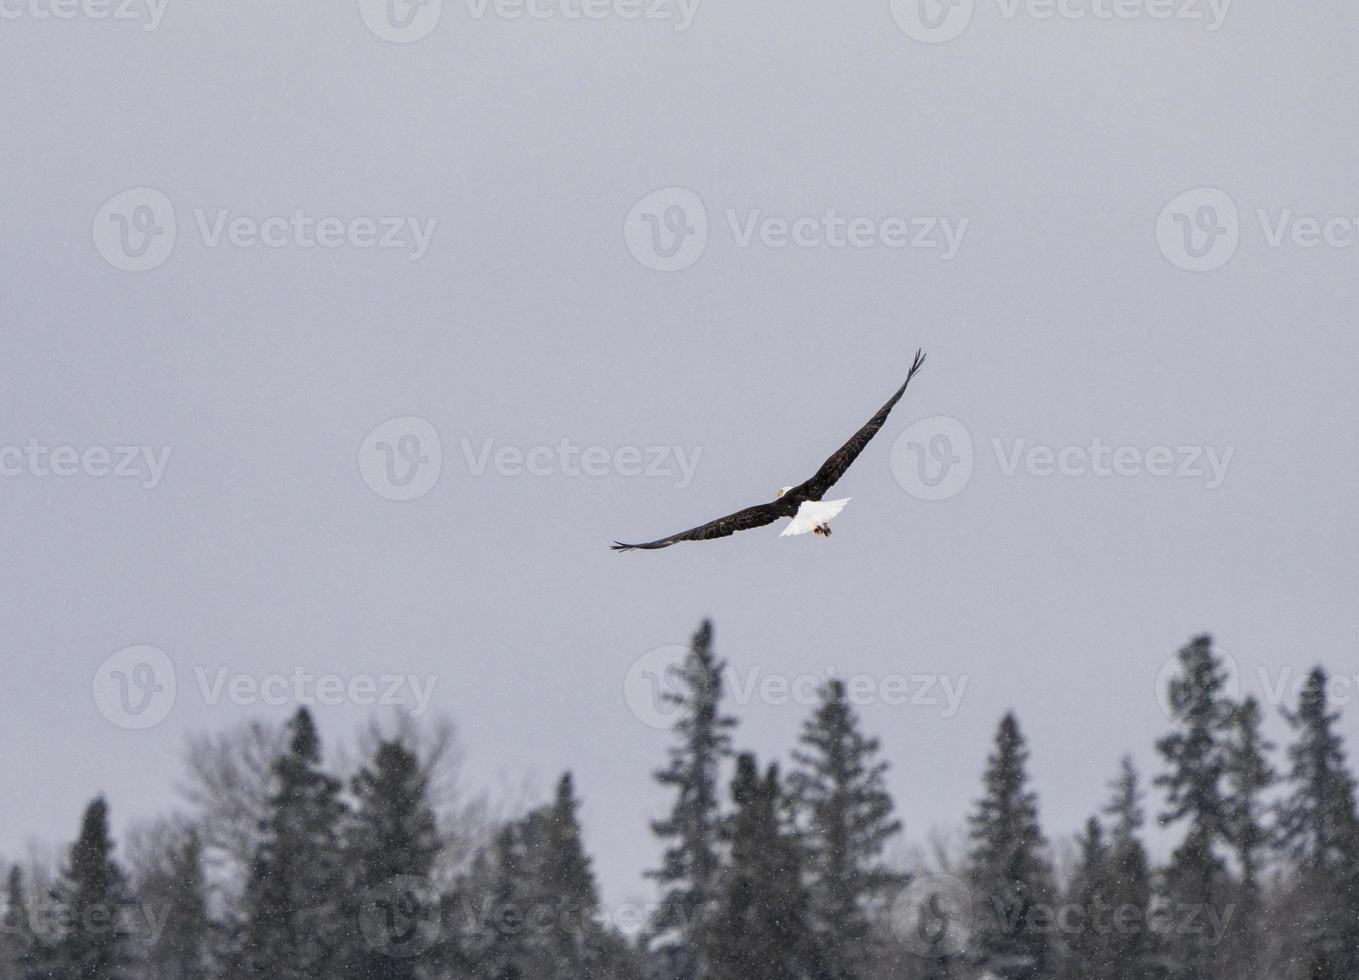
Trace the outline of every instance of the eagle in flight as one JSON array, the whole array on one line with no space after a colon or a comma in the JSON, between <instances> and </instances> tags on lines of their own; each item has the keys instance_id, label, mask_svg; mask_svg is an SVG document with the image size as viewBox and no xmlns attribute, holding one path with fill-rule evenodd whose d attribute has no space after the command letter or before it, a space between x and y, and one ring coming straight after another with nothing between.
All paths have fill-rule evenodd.
<instances>
[{"instance_id":1,"label":"eagle in flight","mask_svg":"<svg viewBox=\"0 0 1359 980\"><path fill-rule=\"evenodd\" d=\"M767 525L782 517L793 519L780 536L800 535L810 531L819 536L830 537L829 521L840 513L851 498L827 501L821 498L841 477L883 425L925 359L924 352L917 350L913 363L903 384L867 423L862 426L844 445L828 458L811 478L797 486L781 488L773 501L753 506L694 528L646 543L637 544L613 543L612 549L619 552L639 549L652 550L666 547L682 541L700 541L728 536L739 531Z\"/></svg>"}]
</instances>

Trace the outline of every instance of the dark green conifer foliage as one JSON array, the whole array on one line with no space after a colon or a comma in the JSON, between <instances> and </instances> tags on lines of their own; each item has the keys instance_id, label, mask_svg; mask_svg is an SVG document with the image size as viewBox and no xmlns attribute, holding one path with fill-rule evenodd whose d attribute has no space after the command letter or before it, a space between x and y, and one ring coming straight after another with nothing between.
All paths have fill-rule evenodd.
<instances>
[{"instance_id":1,"label":"dark green conifer foliage","mask_svg":"<svg viewBox=\"0 0 1359 980\"><path fill-rule=\"evenodd\" d=\"M1112 821L1107 867L1107 898L1116 915L1122 915L1123 925L1111 930L1109 937L1110 980L1149 980L1156 975L1157 945L1151 926L1153 888L1150 861L1139 834L1145 820L1138 774L1130 757L1123 757L1119 776L1112 785L1113 797L1104 812Z\"/></svg>"},{"instance_id":2,"label":"dark green conifer foliage","mask_svg":"<svg viewBox=\"0 0 1359 980\"><path fill-rule=\"evenodd\" d=\"M1301 944L1305 952L1305 977L1359 977L1359 819L1356 815L1355 782L1348 770L1342 738L1335 729L1340 714L1329 709L1326 671L1318 666L1309 674L1300 693L1297 708L1284 714L1295 736L1288 750L1287 796L1280 802L1277 825L1278 845L1295 865L1295 903L1300 910Z\"/></svg>"},{"instance_id":3,"label":"dark green conifer foliage","mask_svg":"<svg viewBox=\"0 0 1359 980\"><path fill-rule=\"evenodd\" d=\"M110 980L127 977L128 951L120 917L126 914L128 899L125 875L112 856L113 846L109 831L107 803L101 795L91 802L84 813L78 838L72 846L63 880L57 888L64 915L64 931L58 943L58 975L75 980Z\"/></svg>"},{"instance_id":4,"label":"dark green conifer foliage","mask_svg":"<svg viewBox=\"0 0 1359 980\"><path fill-rule=\"evenodd\" d=\"M789 784L800 810L810 883L811 918L828 977L845 980L861 976L877 953L868 913L869 901L903 880L882 863L884 845L902 829L883 781L888 764L878 758L879 740L861 734L858 716L846 699L843 682L833 679L823 688L819 708L805 723Z\"/></svg>"},{"instance_id":5,"label":"dark green conifer foliage","mask_svg":"<svg viewBox=\"0 0 1359 980\"><path fill-rule=\"evenodd\" d=\"M712 651L712 623L706 620L694 636L684 667L661 696L676 712L675 733L677 743L671 748L668 766L654 775L658 782L676 794L669 816L653 822L652 831L666 843L660 869L648 873L662 885L660 908L651 920L651 946L666 964L662 969L665 980L703 980L706 975L701 953L707 945L702 934L712 914L715 882L720 860L720 826L718 781L723 760L731 754L730 731L736 722L721 711L722 675L725 665Z\"/></svg>"},{"instance_id":6,"label":"dark green conifer foliage","mask_svg":"<svg viewBox=\"0 0 1359 980\"><path fill-rule=\"evenodd\" d=\"M1162 876L1162 897L1174 922L1189 914L1229 923L1236 911L1231 900L1235 889L1219 849L1231 845L1230 822L1223 782L1226 765L1226 736L1236 709L1226 694L1226 671L1208 636L1200 636L1179 651L1179 672L1170 682L1167 699L1178 729L1158 741L1157 747L1169 768L1155 780L1167 791L1168 808L1161 816L1162 825L1185 824L1184 836ZM1171 929L1166 943L1171 980L1217 980L1226 970L1226 948L1220 937L1208 930Z\"/></svg>"},{"instance_id":7,"label":"dark green conifer foliage","mask_svg":"<svg viewBox=\"0 0 1359 980\"><path fill-rule=\"evenodd\" d=\"M1046 842L1039 825L1036 795L1028 788L1026 744L1014 714L1006 713L999 726L993 754L989 757L984 779L984 793L970 819L969 871L976 907L972 948L982 967L1004 978L1018 980L1046 977L1050 968L1049 925L1041 919L1041 909L1051 907L1055 893L1053 875L1045 854Z\"/></svg>"},{"instance_id":8,"label":"dark green conifer foliage","mask_svg":"<svg viewBox=\"0 0 1359 980\"><path fill-rule=\"evenodd\" d=\"M352 962L359 924L344 914L341 836L346 810L339 796L340 782L321 769L320 739L308 710L300 709L291 721L289 750L274 764L276 791L271 798L263 842L257 854L246 889L245 968L252 974L278 980L330 980L345 963Z\"/></svg>"},{"instance_id":9,"label":"dark green conifer foliage","mask_svg":"<svg viewBox=\"0 0 1359 980\"><path fill-rule=\"evenodd\" d=\"M347 856L351 883L345 918L350 921L362 913L356 904L377 888L385 901L419 903L431 900L433 888L406 887L406 881L428 883L440 845L435 816L427 798L427 781L416 755L397 740L382 740L377 747L372 760L353 779L354 812L347 834ZM426 913L423 909L401 906L391 938L407 940L390 944L368 938L356 947L353 975L361 980L413 980L428 951L411 944L412 930ZM384 889L392 889L392 895L381 894Z\"/></svg>"},{"instance_id":10,"label":"dark green conifer foliage","mask_svg":"<svg viewBox=\"0 0 1359 980\"><path fill-rule=\"evenodd\" d=\"M799 844L780 819L782 795L777 768L771 765L761 779L753 756L747 753L739 756L732 788L734 811L729 822L730 859L723 871L716 918L707 936L706 957L712 980L793 980L824 977L809 924L808 901L803 883Z\"/></svg>"}]
</instances>

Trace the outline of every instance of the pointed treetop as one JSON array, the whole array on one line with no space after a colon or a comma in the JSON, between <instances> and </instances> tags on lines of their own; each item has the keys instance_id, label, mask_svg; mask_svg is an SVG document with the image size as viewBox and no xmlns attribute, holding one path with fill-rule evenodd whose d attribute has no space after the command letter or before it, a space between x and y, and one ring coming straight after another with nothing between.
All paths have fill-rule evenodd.
<instances>
[{"instance_id":1,"label":"pointed treetop","mask_svg":"<svg viewBox=\"0 0 1359 980\"><path fill-rule=\"evenodd\" d=\"M1141 803L1144 794L1139 787L1139 776L1131 756L1125 755L1121 760L1119 777L1110 785L1113 792L1113 798L1104 811L1107 816L1117 817L1116 832L1120 837L1128 837L1134 834L1143 824L1145 816Z\"/></svg>"},{"instance_id":2,"label":"pointed treetop","mask_svg":"<svg viewBox=\"0 0 1359 980\"><path fill-rule=\"evenodd\" d=\"M290 752L296 758L310 762L318 762L320 757L319 738L311 713L306 707L300 707L289 724L290 737Z\"/></svg>"}]
</instances>

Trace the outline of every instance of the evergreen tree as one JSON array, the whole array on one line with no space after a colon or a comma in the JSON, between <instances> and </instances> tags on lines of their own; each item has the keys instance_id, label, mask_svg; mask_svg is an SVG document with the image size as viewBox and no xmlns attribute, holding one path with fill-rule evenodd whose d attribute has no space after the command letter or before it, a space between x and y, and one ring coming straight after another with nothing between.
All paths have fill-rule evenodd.
<instances>
[{"instance_id":1,"label":"evergreen tree","mask_svg":"<svg viewBox=\"0 0 1359 980\"><path fill-rule=\"evenodd\" d=\"M140 899L144 907L165 916L158 940L145 952L147 966L158 980L204 980L212 975L211 950L212 928L207 905L208 899L201 839L197 829L191 828L167 842L162 862L145 875L140 884Z\"/></svg>"},{"instance_id":2,"label":"evergreen tree","mask_svg":"<svg viewBox=\"0 0 1359 980\"><path fill-rule=\"evenodd\" d=\"M1107 980L1147 980L1154 976L1153 965L1156 953L1155 937L1150 927L1153 893L1149 858L1139 836L1144 821L1138 775L1130 757L1123 757L1119 778L1113 783L1113 799L1103 812L1114 820L1107 862L1106 896L1115 917L1109 940L1111 965Z\"/></svg>"},{"instance_id":3,"label":"evergreen tree","mask_svg":"<svg viewBox=\"0 0 1359 980\"><path fill-rule=\"evenodd\" d=\"M579 806L570 772L560 777L553 803L533 815L535 856L534 863L536 906L551 911L550 927L537 937L542 969L537 975L546 980L571 980L596 974L605 955L604 938L596 920L599 899L590 861L584 849L577 812Z\"/></svg>"},{"instance_id":4,"label":"evergreen tree","mask_svg":"<svg viewBox=\"0 0 1359 980\"><path fill-rule=\"evenodd\" d=\"M771 766L761 779L753 756L745 752L738 759L731 793L735 809L730 821L730 863L723 871L715 923L705 937L711 980L790 980L822 976L810 928L807 896L802 883L799 844L780 820L781 790L776 766Z\"/></svg>"},{"instance_id":5,"label":"evergreen tree","mask_svg":"<svg viewBox=\"0 0 1359 980\"><path fill-rule=\"evenodd\" d=\"M663 696L679 713L673 729L679 743L671 748L669 765L655 774L656 781L675 792L675 801L668 817L652 822L652 831L667 843L660 869L648 873L662 884L661 907L650 923L651 945L666 963L662 970L666 980L704 980L706 974L700 953L706 945L702 934L711 912L715 879L719 864L720 817L717 784L721 763L731 753L730 732L736 721L721 712L721 679L725 664L712 653L712 622L705 621L694 637L676 690L667 689Z\"/></svg>"},{"instance_id":6,"label":"evergreen tree","mask_svg":"<svg viewBox=\"0 0 1359 980\"><path fill-rule=\"evenodd\" d=\"M470 873L461 879L451 902L454 908L451 960L456 970L480 980L576 980L586 976L596 980L635 975L631 955L620 938L600 925L598 890L583 842L573 781L568 772L559 779L553 802L501 827L490 850L479 856Z\"/></svg>"},{"instance_id":7,"label":"evergreen tree","mask_svg":"<svg viewBox=\"0 0 1359 980\"><path fill-rule=\"evenodd\" d=\"M276 789L271 797L265 831L246 888L246 968L253 974L277 980L329 980L351 955L345 945L357 929L344 919L341 901L344 881L341 857L341 823L346 810L339 798L340 782L320 769L320 741L310 714L304 707L291 719L289 750L273 765Z\"/></svg>"},{"instance_id":8,"label":"evergreen tree","mask_svg":"<svg viewBox=\"0 0 1359 980\"><path fill-rule=\"evenodd\" d=\"M1050 905L1055 891L1051 869L1043 853L1046 843L1039 825L1036 796L1027 788L1027 748L1014 714L1006 713L999 726L994 753L989 758L984 780L984 793L970 819L969 867L973 893L979 905L974 921L973 945L981 965L1001 977L1027 980L1048 976L1049 965L1048 923L1042 921L1035 906Z\"/></svg>"},{"instance_id":9,"label":"evergreen tree","mask_svg":"<svg viewBox=\"0 0 1359 980\"><path fill-rule=\"evenodd\" d=\"M1295 736L1287 751L1291 766L1287 778L1289 792L1278 808L1278 845L1295 863L1304 921L1301 950L1306 956L1306 975L1312 980L1359 976L1359 822L1355 808L1355 783L1347 768L1343 742L1335 727L1340 715L1328 709L1327 673L1319 666L1310 673L1300 693L1297 710L1283 712Z\"/></svg>"},{"instance_id":10,"label":"evergreen tree","mask_svg":"<svg viewBox=\"0 0 1359 980\"><path fill-rule=\"evenodd\" d=\"M1230 827L1223 783L1226 760L1225 734L1231 723L1233 708L1225 693L1226 674L1208 636L1199 636L1178 653L1180 673L1171 680L1168 694L1171 711L1180 728L1156 743L1170 769L1155 780L1167 790L1169 808L1160 816L1163 825L1187 822L1185 837L1173 854L1163 876L1164 899L1173 921L1188 913L1228 923L1235 910L1231 904L1232 883L1216 847L1230 843ZM1169 941L1171 977L1187 980L1213 980L1222 975L1225 960L1218 933L1202 929L1172 929Z\"/></svg>"},{"instance_id":11,"label":"evergreen tree","mask_svg":"<svg viewBox=\"0 0 1359 980\"><path fill-rule=\"evenodd\" d=\"M401 938L409 941L414 934L408 930L428 911L406 905L430 900L429 889L405 889L402 879L411 878L427 882L440 846L435 816L427 800L427 780L414 753L397 740L384 740L378 745L371 763L359 771L351 783L356 807L346 835L347 860L352 881L346 918L349 922L363 913L356 905L369 897L372 889L395 888L404 906L387 912L393 916L400 912L400 921L388 922L389 931L380 933L376 943L370 936L357 952L353 975L364 980L413 980L423 952L415 946L394 948L380 940Z\"/></svg>"},{"instance_id":12,"label":"evergreen tree","mask_svg":"<svg viewBox=\"0 0 1359 980\"><path fill-rule=\"evenodd\" d=\"M1264 852L1270 841L1270 834L1264 822L1265 805L1262 798L1275 781L1275 774L1266 757L1274 747L1260 733L1261 714L1258 702L1249 696L1232 713L1225 748L1224 769L1227 791L1225 801L1227 836L1236 855L1240 877L1235 900L1236 909L1228 935L1228 968L1231 975L1240 976L1257 963L1261 952L1262 883L1260 879Z\"/></svg>"},{"instance_id":13,"label":"evergreen tree","mask_svg":"<svg viewBox=\"0 0 1359 980\"><path fill-rule=\"evenodd\" d=\"M533 961L528 918L532 910L534 890L529 872L528 848L524 838L525 823L512 822L503 826L496 835L491 855L480 862L472 877L474 883L465 890L466 900L476 917L474 933L463 938L460 953L469 975L479 980L533 980ZM489 894L483 904L478 903L481 882L486 882Z\"/></svg>"},{"instance_id":14,"label":"evergreen tree","mask_svg":"<svg viewBox=\"0 0 1359 980\"><path fill-rule=\"evenodd\" d=\"M1067 903L1077 914L1069 920L1073 931L1067 937L1068 947L1064 973L1070 980L1111 979L1117 966L1112 940L1112 919L1105 919L1112 914L1110 895L1113 878L1112 855L1102 826L1096 817L1088 820L1084 834L1078 838L1079 858L1067 890Z\"/></svg>"},{"instance_id":15,"label":"evergreen tree","mask_svg":"<svg viewBox=\"0 0 1359 980\"><path fill-rule=\"evenodd\" d=\"M889 871L880 861L885 843L902 828L883 782L888 763L878 760L879 741L861 734L857 715L846 700L843 682L833 679L822 689L820 707L806 723L800 740L805 749L793 753L798 766L788 780L805 820L804 836L811 887L811 918L829 978L848 980L863 975L873 945L867 906L884 888L900 883L901 877Z\"/></svg>"},{"instance_id":16,"label":"evergreen tree","mask_svg":"<svg viewBox=\"0 0 1359 980\"><path fill-rule=\"evenodd\" d=\"M109 832L107 803L102 796L92 801L84 812L79 837L72 846L63 881L57 890L65 927L58 944L59 975L74 980L113 980L127 976L128 951L121 919L127 904L126 876L112 856L113 844Z\"/></svg>"},{"instance_id":17,"label":"evergreen tree","mask_svg":"<svg viewBox=\"0 0 1359 980\"><path fill-rule=\"evenodd\" d=\"M0 977L11 977L15 980L33 980L46 975L42 966L51 960L52 951L46 947L34 930L30 916L23 872L17 864L10 868L6 881L5 912L0 937Z\"/></svg>"}]
</instances>

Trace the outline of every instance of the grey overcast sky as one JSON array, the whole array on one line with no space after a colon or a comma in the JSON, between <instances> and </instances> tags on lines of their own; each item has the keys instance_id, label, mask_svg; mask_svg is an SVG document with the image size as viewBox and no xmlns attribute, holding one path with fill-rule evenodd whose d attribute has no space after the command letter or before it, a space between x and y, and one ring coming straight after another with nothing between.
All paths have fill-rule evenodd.
<instances>
[{"instance_id":1,"label":"grey overcast sky","mask_svg":"<svg viewBox=\"0 0 1359 980\"><path fill-rule=\"evenodd\" d=\"M173 807L186 734L287 715L295 671L340 678L342 703L315 709L332 747L368 715L366 684L411 675L396 694L460 726L471 785L491 792L576 771L590 848L610 899L639 895L659 852L646 826L669 802L650 779L670 740L647 722L649 672L708 615L730 666L739 745L782 758L807 713L804 677L863 675L865 727L881 737L910 841L964 820L1000 713L1013 706L1028 734L1045 827L1061 836L1102 803L1122 752L1154 772L1153 741L1169 728L1155 697L1160 667L1193 634L1211 631L1271 713L1312 662L1331 667L1349 738L1359 738L1356 393L1359 167L1355 4L1185 0L802 2L599 2L536 0L522 17L510 2L196 3L86 0L0 0L0 124L6 148L0 219L0 500L3 504L0 855L71 839L87 798L106 791L119 828ZM889 422L832 494L853 497L829 541L763 528L724 540L617 556L608 542L656 538L761 500L813 471L899 384L918 345L930 359Z\"/></svg>"}]
</instances>

